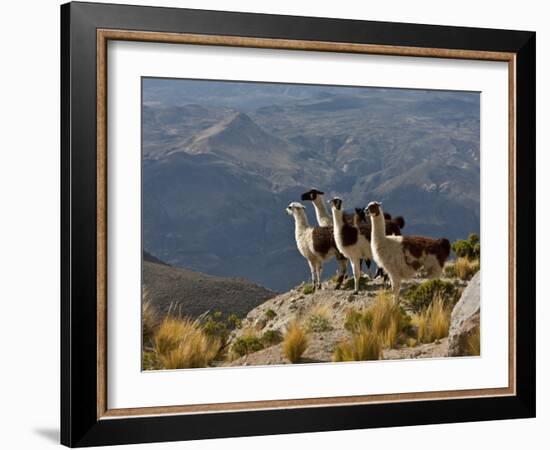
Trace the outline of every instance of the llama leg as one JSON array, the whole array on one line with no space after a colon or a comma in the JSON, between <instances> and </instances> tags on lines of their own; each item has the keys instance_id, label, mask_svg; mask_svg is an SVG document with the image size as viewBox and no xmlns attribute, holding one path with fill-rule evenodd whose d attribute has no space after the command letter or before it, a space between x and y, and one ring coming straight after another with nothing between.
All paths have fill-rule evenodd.
<instances>
[{"instance_id":1,"label":"llama leg","mask_svg":"<svg viewBox=\"0 0 550 450\"><path fill-rule=\"evenodd\" d=\"M365 259L367 268L366 272L370 280L374 279L373 278L373 275L371 267L372 265L372 259L370 258Z\"/></svg>"},{"instance_id":2,"label":"llama leg","mask_svg":"<svg viewBox=\"0 0 550 450\"><path fill-rule=\"evenodd\" d=\"M316 275L315 266L313 262L309 260L308 259L309 268L310 266L311 280L312 285L315 289L316 283L316 279L315 281Z\"/></svg>"},{"instance_id":3,"label":"llama leg","mask_svg":"<svg viewBox=\"0 0 550 450\"><path fill-rule=\"evenodd\" d=\"M318 283L317 287L318 289L322 289L321 279L322 269L322 263L318 263L316 267L317 283Z\"/></svg>"},{"instance_id":4,"label":"llama leg","mask_svg":"<svg viewBox=\"0 0 550 450\"><path fill-rule=\"evenodd\" d=\"M399 277L390 275L390 279L392 287L392 290L395 302L399 302L399 296L401 283L401 279Z\"/></svg>"},{"instance_id":5,"label":"llama leg","mask_svg":"<svg viewBox=\"0 0 550 450\"><path fill-rule=\"evenodd\" d=\"M336 285L335 289L339 289L345 277L347 270L347 259L345 258L338 258L337 260L338 266L338 270L337 272L338 276Z\"/></svg>"},{"instance_id":6,"label":"llama leg","mask_svg":"<svg viewBox=\"0 0 550 450\"><path fill-rule=\"evenodd\" d=\"M361 274L360 267L360 260L358 259L353 259L352 258L351 263L354 279L354 294L357 294L359 290L360 272Z\"/></svg>"}]
</instances>

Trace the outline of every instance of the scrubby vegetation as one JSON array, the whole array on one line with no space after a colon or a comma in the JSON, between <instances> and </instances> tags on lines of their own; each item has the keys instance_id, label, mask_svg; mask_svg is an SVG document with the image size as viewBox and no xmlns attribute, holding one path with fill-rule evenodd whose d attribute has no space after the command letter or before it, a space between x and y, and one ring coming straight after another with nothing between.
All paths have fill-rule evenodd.
<instances>
[{"instance_id":1,"label":"scrubby vegetation","mask_svg":"<svg viewBox=\"0 0 550 450\"><path fill-rule=\"evenodd\" d=\"M467 352L467 356L480 356L480 329L478 325L474 330L467 339L466 346Z\"/></svg>"},{"instance_id":2,"label":"scrubby vegetation","mask_svg":"<svg viewBox=\"0 0 550 450\"><path fill-rule=\"evenodd\" d=\"M315 292L315 287L310 283L305 283L302 288L302 292L307 295L312 294Z\"/></svg>"},{"instance_id":3,"label":"scrubby vegetation","mask_svg":"<svg viewBox=\"0 0 550 450\"><path fill-rule=\"evenodd\" d=\"M306 321L306 328L308 332L324 332L332 330L333 328L330 322L330 307L327 305L318 305L310 310L309 314Z\"/></svg>"},{"instance_id":4,"label":"scrubby vegetation","mask_svg":"<svg viewBox=\"0 0 550 450\"><path fill-rule=\"evenodd\" d=\"M259 338L251 329L244 334L240 337L234 341L231 347L231 351L235 354L240 357L260 350L264 348L263 342Z\"/></svg>"},{"instance_id":5,"label":"scrubby vegetation","mask_svg":"<svg viewBox=\"0 0 550 450\"><path fill-rule=\"evenodd\" d=\"M158 327L159 321L158 313L152 303L149 292L145 287L142 294L143 295L142 306L142 338L144 347L149 347L152 345L152 341L156 328Z\"/></svg>"},{"instance_id":6,"label":"scrubby vegetation","mask_svg":"<svg viewBox=\"0 0 550 450\"><path fill-rule=\"evenodd\" d=\"M382 348L391 348L396 346L399 341L405 342L411 332L411 323L410 318L401 306L393 300L392 296L386 291L380 291L372 305L361 311L352 308L347 312L344 323L345 329L351 332L351 338L339 344L336 348L333 357L333 361L342 361L372 359L378 359Z\"/></svg>"},{"instance_id":7,"label":"scrubby vegetation","mask_svg":"<svg viewBox=\"0 0 550 450\"><path fill-rule=\"evenodd\" d=\"M465 257L471 260L480 259L480 246L479 237L476 233L471 233L466 240L459 240L455 241L452 245L452 249L458 257Z\"/></svg>"},{"instance_id":8,"label":"scrubby vegetation","mask_svg":"<svg viewBox=\"0 0 550 450\"><path fill-rule=\"evenodd\" d=\"M242 322L240 318L235 314L234 313L230 313L227 318L227 322L230 329L236 329L241 328L242 324Z\"/></svg>"},{"instance_id":9,"label":"scrubby vegetation","mask_svg":"<svg viewBox=\"0 0 550 450\"><path fill-rule=\"evenodd\" d=\"M372 331L365 327L363 327L352 334L351 338L337 345L334 352L333 357L333 362L357 361L376 360L380 359L382 349L382 345L380 337L376 332Z\"/></svg>"},{"instance_id":10,"label":"scrubby vegetation","mask_svg":"<svg viewBox=\"0 0 550 450\"><path fill-rule=\"evenodd\" d=\"M276 312L273 309L269 309L265 311L265 317L268 319L266 320L271 320L277 316Z\"/></svg>"},{"instance_id":11,"label":"scrubby vegetation","mask_svg":"<svg viewBox=\"0 0 550 450\"><path fill-rule=\"evenodd\" d=\"M479 260L470 260L464 257L459 257L456 261L448 263L444 268L444 273L445 277L450 278L458 278L465 281L470 280L480 269L480 264Z\"/></svg>"},{"instance_id":12,"label":"scrubby vegetation","mask_svg":"<svg viewBox=\"0 0 550 450\"><path fill-rule=\"evenodd\" d=\"M280 343L283 339L283 337L280 331L276 330L267 330L262 334L261 338L261 342L264 347L268 347Z\"/></svg>"},{"instance_id":13,"label":"scrubby vegetation","mask_svg":"<svg viewBox=\"0 0 550 450\"><path fill-rule=\"evenodd\" d=\"M222 312L206 313L195 319L181 315L178 311L177 305L172 305L162 318L153 305L148 290L144 287L142 297L142 333L143 337L142 370L151 370L207 367L215 361L226 359L226 344L231 331L241 327L241 319L234 314L229 314L224 318Z\"/></svg>"},{"instance_id":14,"label":"scrubby vegetation","mask_svg":"<svg viewBox=\"0 0 550 450\"><path fill-rule=\"evenodd\" d=\"M350 290L354 290L355 288L354 279L355 278L351 277L345 281L343 285L343 289ZM368 285L367 279L363 277L362 276L359 280L359 289L364 291L367 287L367 283Z\"/></svg>"},{"instance_id":15,"label":"scrubby vegetation","mask_svg":"<svg viewBox=\"0 0 550 450\"><path fill-rule=\"evenodd\" d=\"M479 260L470 260L466 258L461 257L456 261L455 266L455 272L457 277L463 280L468 280L472 278L480 269L480 265Z\"/></svg>"},{"instance_id":16,"label":"scrubby vegetation","mask_svg":"<svg viewBox=\"0 0 550 450\"><path fill-rule=\"evenodd\" d=\"M445 266L444 271L444 276L451 278L455 277L464 280L470 280L480 269L480 246L478 234L473 233L465 240L457 240L452 244L452 248L457 257L456 261Z\"/></svg>"},{"instance_id":17,"label":"scrubby vegetation","mask_svg":"<svg viewBox=\"0 0 550 450\"><path fill-rule=\"evenodd\" d=\"M203 326L198 320L194 320L172 316L167 316L161 322L153 338L155 355L162 368L167 369L173 369L207 367L219 352L221 345L219 338L210 336L205 332Z\"/></svg>"},{"instance_id":18,"label":"scrubby vegetation","mask_svg":"<svg viewBox=\"0 0 550 450\"><path fill-rule=\"evenodd\" d=\"M309 340L305 330L298 321L293 321L289 326L285 335L283 343L283 353L288 360L292 363L300 362L301 357L307 348Z\"/></svg>"},{"instance_id":19,"label":"scrubby vegetation","mask_svg":"<svg viewBox=\"0 0 550 450\"><path fill-rule=\"evenodd\" d=\"M461 292L453 283L438 279L428 280L418 285L411 287L404 295L404 300L411 309L416 313L420 313L428 308L436 298L440 298L446 305L452 307L459 300Z\"/></svg>"},{"instance_id":20,"label":"scrubby vegetation","mask_svg":"<svg viewBox=\"0 0 550 450\"><path fill-rule=\"evenodd\" d=\"M417 341L423 343L429 343L443 338L449 335L450 318L452 309L447 302L440 297L437 297L427 308L418 313L415 313L412 318L412 324L417 327Z\"/></svg>"}]
</instances>

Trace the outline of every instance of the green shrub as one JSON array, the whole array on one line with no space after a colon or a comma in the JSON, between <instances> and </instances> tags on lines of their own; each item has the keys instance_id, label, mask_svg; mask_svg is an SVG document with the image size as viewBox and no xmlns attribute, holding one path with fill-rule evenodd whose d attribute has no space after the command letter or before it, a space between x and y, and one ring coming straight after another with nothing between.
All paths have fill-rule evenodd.
<instances>
[{"instance_id":1,"label":"green shrub","mask_svg":"<svg viewBox=\"0 0 550 450\"><path fill-rule=\"evenodd\" d=\"M240 337L236 339L231 348L233 352L239 356L243 356L263 349L264 347L260 339L256 336L252 334L248 334Z\"/></svg>"},{"instance_id":2,"label":"green shrub","mask_svg":"<svg viewBox=\"0 0 550 450\"><path fill-rule=\"evenodd\" d=\"M308 310L307 315L304 322L306 330L309 332L324 332L332 330L333 328L331 324L332 310L331 306L326 303L320 303L316 304Z\"/></svg>"},{"instance_id":3,"label":"green shrub","mask_svg":"<svg viewBox=\"0 0 550 450\"><path fill-rule=\"evenodd\" d=\"M214 337L218 338L223 346L225 343L229 335L230 331L226 323L222 317L222 313L218 311L211 315L209 315L203 320L202 324L202 328L204 332L207 336Z\"/></svg>"},{"instance_id":4,"label":"green shrub","mask_svg":"<svg viewBox=\"0 0 550 450\"><path fill-rule=\"evenodd\" d=\"M343 289L350 290L354 290L355 288L355 281L353 277L351 277L347 279L343 285ZM359 280L359 290L365 290L367 286L367 279L362 277Z\"/></svg>"},{"instance_id":5,"label":"green shrub","mask_svg":"<svg viewBox=\"0 0 550 450\"><path fill-rule=\"evenodd\" d=\"M476 233L471 233L466 240L459 240L455 241L452 245L452 249L458 257L464 257L472 260L480 258L480 248L479 237Z\"/></svg>"},{"instance_id":6,"label":"green shrub","mask_svg":"<svg viewBox=\"0 0 550 450\"><path fill-rule=\"evenodd\" d=\"M452 262L446 264L443 269L443 275L447 278L454 278L457 276L456 271L456 267L454 262Z\"/></svg>"},{"instance_id":7,"label":"green shrub","mask_svg":"<svg viewBox=\"0 0 550 450\"><path fill-rule=\"evenodd\" d=\"M283 337L280 331L276 330L267 330L262 334L261 338L261 342L264 347L267 347L275 345L279 343L283 340Z\"/></svg>"},{"instance_id":8,"label":"green shrub","mask_svg":"<svg viewBox=\"0 0 550 450\"><path fill-rule=\"evenodd\" d=\"M269 309L265 311L265 316L269 321L277 316L277 314L273 309Z\"/></svg>"},{"instance_id":9,"label":"green shrub","mask_svg":"<svg viewBox=\"0 0 550 450\"><path fill-rule=\"evenodd\" d=\"M230 329L238 329L242 327L242 322L240 318L235 314L231 312L228 316L227 321L228 324Z\"/></svg>"},{"instance_id":10,"label":"green shrub","mask_svg":"<svg viewBox=\"0 0 550 450\"><path fill-rule=\"evenodd\" d=\"M308 332L324 332L332 330L333 328L328 318L322 315L310 315L306 322L306 327Z\"/></svg>"},{"instance_id":11,"label":"green shrub","mask_svg":"<svg viewBox=\"0 0 550 450\"><path fill-rule=\"evenodd\" d=\"M372 313L371 309L366 309L360 312L353 308L347 311L344 322L344 328L350 332L358 332L362 328L371 329L373 320Z\"/></svg>"},{"instance_id":12,"label":"green shrub","mask_svg":"<svg viewBox=\"0 0 550 450\"><path fill-rule=\"evenodd\" d=\"M428 280L418 285L411 287L404 295L404 299L414 312L419 313L428 308L432 303L436 297L441 297L445 304L452 306L457 302L460 296L460 291L450 282L437 279L432 280Z\"/></svg>"},{"instance_id":13,"label":"green shrub","mask_svg":"<svg viewBox=\"0 0 550 450\"><path fill-rule=\"evenodd\" d=\"M315 288L313 284L309 283L306 283L302 288L302 292L307 295L311 294L315 292Z\"/></svg>"}]
</instances>

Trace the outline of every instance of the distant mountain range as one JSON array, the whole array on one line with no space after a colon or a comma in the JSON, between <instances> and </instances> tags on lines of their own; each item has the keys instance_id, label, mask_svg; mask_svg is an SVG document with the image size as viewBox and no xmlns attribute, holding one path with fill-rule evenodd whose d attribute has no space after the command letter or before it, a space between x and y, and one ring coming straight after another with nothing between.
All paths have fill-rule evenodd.
<instances>
[{"instance_id":1,"label":"distant mountain range","mask_svg":"<svg viewBox=\"0 0 550 450\"><path fill-rule=\"evenodd\" d=\"M284 291L309 277L307 265L295 247L292 219L284 214L284 208L306 190L315 187L325 191L328 199L335 195L342 197L346 208L365 205L372 200L383 201L387 212L404 216L407 224L404 232L446 237L452 240L479 231L479 94L458 92L239 83L145 79L142 114L143 149L143 228L144 246L167 263L219 276L242 277L275 290ZM315 223L312 205L307 204L311 224ZM324 275L333 275L330 267Z\"/></svg>"}]
</instances>

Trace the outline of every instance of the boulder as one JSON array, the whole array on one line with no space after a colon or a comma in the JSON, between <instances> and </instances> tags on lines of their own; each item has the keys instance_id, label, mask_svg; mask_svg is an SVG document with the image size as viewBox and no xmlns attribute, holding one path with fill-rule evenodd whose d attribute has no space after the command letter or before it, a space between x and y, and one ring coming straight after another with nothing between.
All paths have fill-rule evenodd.
<instances>
[{"instance_id":1,"label":"boulder","mask_svg":"<svg viewBox=\"0 0 550 450\"><path fill-rule=\"evenodd\" d=\"M448 343L449 348L448 352L448 356L463 356L468 355L467 342L469 337L479 328L480 322L480 272L478 272L471 280L463 292L460 299L455 306L452 312Z\"/></svg>"}]
</instances>

